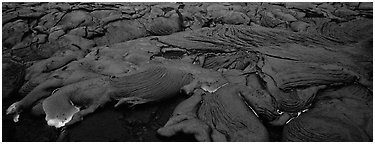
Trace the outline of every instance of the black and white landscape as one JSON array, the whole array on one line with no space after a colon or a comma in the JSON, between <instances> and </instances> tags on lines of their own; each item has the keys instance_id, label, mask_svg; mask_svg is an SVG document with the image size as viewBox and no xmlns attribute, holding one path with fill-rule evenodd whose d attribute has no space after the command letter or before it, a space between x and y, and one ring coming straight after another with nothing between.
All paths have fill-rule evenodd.
<instances>
[{"instance_id":1,"label":"black and white landscape","mask_svg":"<svg viewBox=\"0 0 375 144\"><path fill-rule=\"evenodd\" d=\"M80 2L22 3L2 2L2 89L3 117L2 121L3 141L69 141L73 142L86 141L149 141L153 142L168 141L300 141L304 142L319 141L373 141L373 57L373 3L359 2L322 2L288 3L274 2L250 3L166 2L84 3Z\"/></svg>"}]
</instances>

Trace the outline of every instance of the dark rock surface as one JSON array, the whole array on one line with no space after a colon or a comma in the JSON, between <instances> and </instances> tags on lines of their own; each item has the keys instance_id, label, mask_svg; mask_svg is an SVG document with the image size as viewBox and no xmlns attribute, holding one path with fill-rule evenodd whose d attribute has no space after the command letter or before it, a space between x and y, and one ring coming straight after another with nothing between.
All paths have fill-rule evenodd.
<instances>
[{"instance_id":1,"label":"dark rock surface","mask_svg":"<svg viewBox=\"0 0 375 144\"><path fill-rule=\"evenodd\" d=\"M2 95L3 111L3 141L198 141L373 141L373 118L372 93L373 3L359 2L340 3L336 2L270 3L187 3L183 2L173 3L129 3L13 3L3 2L2 7L2 26L3 88ZM101 76L110 77L110 81L118 77L134 77L131 81L125 83L132 87L127 91L128 95L151 97L155 94L158 98L146 102L116 94L113 101L100 99L101 103L95 108L95 112L83 117L83 120L63 128L48 126L45 120L44 98L59 92L59 88L72 87L79 82L84 82ZM143 72L145 65L157 61L164 67L170 68L179 65L184 75L175 74L174 67L151 76L149 83L145 78L138 81L134 80L139 71ZM15 113L21 113L18 123L14 123L12 115L7 115L7 108L22 99L24 106ZM97 91L104 92L109 91L104 84L96 87L89 85L77 90L84 94ZM93 105L90 98L78 97L67 102L84 102L83 109ZM178 79L186 75L193 78L188 85L178 83ZM117 100L125 99L125 104L114 108ZM166 91L172 91L175 95L162 99ZM182 120L175 112L180 112L189 116Z\"/></svg>"}]
</instances>

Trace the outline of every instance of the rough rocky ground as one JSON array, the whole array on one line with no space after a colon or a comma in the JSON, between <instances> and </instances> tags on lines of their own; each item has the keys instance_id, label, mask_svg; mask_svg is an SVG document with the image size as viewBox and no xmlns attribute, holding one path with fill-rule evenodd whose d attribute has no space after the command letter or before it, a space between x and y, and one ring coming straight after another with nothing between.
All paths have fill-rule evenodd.
<instances>
[{"instance_id":1,"label":"rough rocky ground","mask_svg":"<svg viewBox=\"0 0 375 144\"><path fill-rule=\"evenodd\" d=\"M66 136L59 140L60 130L47 125L43 117L37 117L27 113L23 114L18 123L14 123L11 116L4 114L9 105L23 97L16 92L24 83L25 69L35 62L51 57L56 53L67 50L87 51L93 47L110 45L134 40L140 47L144 44L140 38L153 42L160 50L159 56L170 58L181 58L184 54L196 56L197 61L203 59L202 67L216 70L224 68L246 71L250 67L254 67L270 76L265 76L264 81L274 81L287 99L276 99L280 104L281 110L296 113L312 104L312 110L291 121L287 126L272 126L265 124L270 134L270 141L323 141L319 136L309 135L300 135L293 133L300 130L298 125L308 125L317 121L328 121L334 119L348 126L349 132L342 134L338 131L338 137L349 133L350 141L372 141L372 28L373 8L371 3L353 3L2 3L3 13L2 45L3 63L3 141L173 141L194 141L193 137L183 134L169 138L159 137L155 131L166 123L177 104L184 100L188 96L177 96L169 100L158 103L140 105L130 108L125 106L113 109L112 104L86 117L84 121L66 129ZM302 89L308 86L315 86L321 84L328 85L328 89L317 95L315 99L302 102L289 94L295 89ZM358 128L362 136L353 136L352 131L353 127ZM276 86L267 85L273 95L283 95L271 89ZM262 60L264 65L254 64ZM336 137L336 140L345 141L349 139L341 139ZM334 112L324 113L328 109ZM335 138L326 138L327 142ZM311 124L312 130L315 125Z\"/></svg>"}]
</instances>

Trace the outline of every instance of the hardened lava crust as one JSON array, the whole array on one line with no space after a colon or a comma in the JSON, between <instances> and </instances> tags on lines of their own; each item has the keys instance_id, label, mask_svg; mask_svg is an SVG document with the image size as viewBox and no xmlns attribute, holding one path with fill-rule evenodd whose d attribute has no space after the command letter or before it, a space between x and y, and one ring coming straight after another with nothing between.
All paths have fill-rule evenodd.
<instances>
[{"instance_id":1,"label":"hardened lava crust","mask_svg":"<svg viewBox=\"0 0 375 144\"><path fill-rule=\"evenodd\" d=\"M220 2L134 2L116 3L94 2L59 2L27 3L2 2L2 63L3 141L19 141L46 142L50 141L81 142L146 141L150 142L175 141L223 141L234 142L239 141L308 142L355 141L353 142L373 141L372 55L373 41L373 3L367 2L269 2L230 3Z\"/></svg>"}]
</instances>

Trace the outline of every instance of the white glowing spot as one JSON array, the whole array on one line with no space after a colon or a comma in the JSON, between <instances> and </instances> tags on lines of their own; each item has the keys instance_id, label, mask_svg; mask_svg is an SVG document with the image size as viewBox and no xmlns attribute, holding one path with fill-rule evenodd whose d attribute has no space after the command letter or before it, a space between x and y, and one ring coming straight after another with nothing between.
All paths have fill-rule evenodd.
<instances>
[{"instance_id":1,"label":"white glowing spot","mask_svg":"<svg viewBox=\"0 0 375 144\"><path fill-rule=\"evenodd\" d=\"M215 92L222 87L228 84L229 83L226 83L216 88L215 87L211 87L206 84L203 84L201 87L203 90L208 92L213 93Z\"/></svg>"},{"instance_id":2,"label":"white glowing spot","mask_svg":"<svg viewBox=\"0 0 375 144\"><path fill-rule=\"evenodd\" d=\"M57 88L53 90L51 94L53 94L59 90L59 88Z\"/></svg>"},{"instance_id":3,"label":"white glowing spot","mask_svg":"<svg viewBox=\"0 0 375 144\"><path fill-rule=\"evenodd\" d=\"M257 117L259 118L258 114L256 113L254 109L250 106L248 106L256 116Z\"/></svg>"},{"instance_id":4,"label":"white glowing spot","mask_svg":"<svg viewBox=\"0 0 375 144\"><path fill-rule=\"evenodd\" d=\"M19 120L20 115L18 113L14 115L13 120L14 122L18 122Z\"/></svg>"},{"instance_id":5,"label":"white glowing spot","mask_svg":"<svg viewBox=\"0 0 375 144\"><path fill-rule=\"evenodd\" d=\"M299 117L302 113L303 112L298 112L296 117Z\"/></svg>"},{"instance_id":6,"label":"white glowing spot","mask_svg":"<svg viewBox=\"0 0 375 144\"><path fill-rule=\"evenodd\" d=\"M286 124L287 124L292 120L295 118L290 118L287 122L286 120Z\"/></svg>"},{"instance_id":7,"label":"white glowing spot","mask_svg":"<svg viewBox=\"0 0 375 144\"><path fill-rule=\"evenodd\" d=\"M51 119L49 120L48 120L47 124L50 126L56 126L54 127L59 128L65 125L66 124L58 119Z\"/></svg>"},{"instance_id":8,"label":"white glowing spot","mask_svg":"<svg viewBox=\"0 0 375 144\"><path fill-rule=\"evenodd\" d=\"M73 105L72 101L71 104L75 107L69 111L68 111L63 114L57 114L61 117L56 117L50 118L50 117L47 113L45 120L46 118L47 123L49 126L53 126L57 128L59 128L65 126L65 124L72 120L73 115L81 110L80 109L80 108Z\"/></svg>"},{"instance_id":9,"label":"white glowing spot","mask_svg":"<svg viewBox=\"0 0 375 144\"><path fill-rule=\"evenodd\" d=\"M285 112L283 112L278 109L277 112L277 113L281 115Z\"/></svg>"},{"instance_id":10,"label":"white glowing spot","mask_svg":"<svg viewBox=\"0 0 375 144\"><path fill-rule=\"evenodd\" d=\"M304 109L306 110L302 110L302 113L306 112L310 109Z\"/></svg>"}]
</instances>

